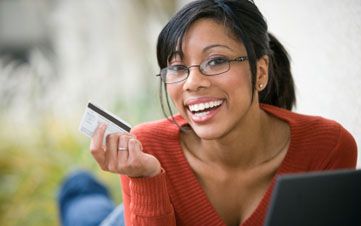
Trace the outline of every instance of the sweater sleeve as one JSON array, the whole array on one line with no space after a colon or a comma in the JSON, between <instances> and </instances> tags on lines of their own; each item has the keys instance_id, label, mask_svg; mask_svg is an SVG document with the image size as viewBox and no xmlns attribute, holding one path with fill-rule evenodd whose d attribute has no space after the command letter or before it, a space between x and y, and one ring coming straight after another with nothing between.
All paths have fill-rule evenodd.
<instances>
[{"instance_id":1,"label":"sweater sleeve","mask_svg":"<svg viewBox=\"0 0 361 226\"><path fill-rule=\"evenodd\" d=\"M160 174L156 176L148 178L132 178L125 176L121 176L123 199L125 214L125 222L127 226L154 226L165 225L169 226L176 225L175 220L174 210L169 197L166 184L166 177L163 169Z\"/></svg>"},{"instance_id":2,"label":"sweater sleeve","mask_svg":"<svg viewBox=\"0 0 361 226\"><path fill-rule=\"evenodd\" d=\"M357 155L357 146L355 141L352 135L345 129L340 125L339 126L339 135L336 144L330 153L330 154L324 163L326 169L341 169L354 168L356 167Z\"/></svg>"}]
</instances>

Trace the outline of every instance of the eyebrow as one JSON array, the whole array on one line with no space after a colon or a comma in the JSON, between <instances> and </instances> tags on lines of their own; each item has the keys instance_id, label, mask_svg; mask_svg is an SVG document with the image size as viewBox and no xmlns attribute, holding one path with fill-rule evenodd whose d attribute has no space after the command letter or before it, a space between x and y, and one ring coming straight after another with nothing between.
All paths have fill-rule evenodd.
<instances>
[{"instance_id":1,"label":"eyebrow","mask_svg":"<svg viewBox=\"0 0 361 226\"><path fill-rule=\"evenodd\" d=\"M210 45L206 47L202 50L202 52L206 52L213 48L222 47L220 48L225 48L229 50L233 51L233 49L226 45L220 44L213 44L211 45ZM183 57L183 52L179 50L173 52L172 53L168 58L168 62L172 60L175 56L180 56L181 60Z\"/></svg>"},{"instance_id":2,"label":"eyebrow","mask_svg":"<svg viewBox=\"0 0 361 226\"><path fill-rule=\"evenodd\" d=\"M172 52L170 56L169 56L167 60L169 63L172 59L173 58L176 56L180 56L180 58L183 58L183 52L179 50L177 51Z\"/></svg>"},{"instance_id":3,"label":"eyebrow","mask_svg":"<svg viewBox=\"0 0 361 226\"><path fill-rule=\"evenodd\" d=\"M203 49L203 52L207 52L209 50L213 48L220 47L228 49L233 51L234 50L229 47L230 46L219 44L215 44L208 46Z\"/></svg>"}]
</instances>

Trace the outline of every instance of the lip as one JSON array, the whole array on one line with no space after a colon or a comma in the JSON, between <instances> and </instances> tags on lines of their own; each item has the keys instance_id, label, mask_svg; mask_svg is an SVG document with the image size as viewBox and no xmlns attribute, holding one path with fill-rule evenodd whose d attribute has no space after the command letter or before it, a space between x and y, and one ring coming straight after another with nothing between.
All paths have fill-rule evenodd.
<instances>
[{"instance_id":1,"label":"lip","mask_svg":"<svg viewBox=\"0 0 361 226\"><path fill-rule=\"evenodd\" d=\"M213 97L191 97L193 98L189 98L185 100L184 105L187 106L196 104L205 103L213 101L223 100L225 99Z\"/></svg>"},{"instance_id":2,"label":"lip","mask_svg":"<svg viewBox=\"0 0 361 226\"><path fill-rule=\"evenodd\" d=\"M197 98L192 97L194 98L189 98L185 101L185 105L187 112L189 118L195 123L199 124L203 123L207 123L209 121L219 112L222 107L224 103L224 99L220 98L210 97L195 97ZM218 107L214 109L212 109L203 114L196 114L191 111L190 112L189 105L191 105L205 103L207 103L213 101L219 101L219 100L223 101L221 105Z\"/></svg>"}]
</instances>

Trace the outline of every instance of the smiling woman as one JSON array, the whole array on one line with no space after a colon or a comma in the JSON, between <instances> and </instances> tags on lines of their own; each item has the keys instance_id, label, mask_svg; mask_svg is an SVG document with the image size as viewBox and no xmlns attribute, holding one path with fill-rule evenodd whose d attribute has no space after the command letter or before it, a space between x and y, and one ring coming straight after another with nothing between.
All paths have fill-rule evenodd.
<instances>
[{"instance_id":1,"label":"smiling woman","mask_svg":"<svg viewBox=\"0 0 361 226\"><path fill-rule=\"evenodd\" d=\"M106 125L100 126L92 139L90 147L93 156L102 169L121 175L126 225L223 225L262 226L276 177L284 173L306 172L348 168L355 168L357 148L353 136L337 122L319 117L302 115L290 111L295 102L293 82L287 52L274 36L268 33L266 22L254 3L248 0L200 0L188 4L171 19L159 35L157 49L161 90L168 106L173 102L178 112L174 114L169 110L171 115L166 119L142 124L133 128L130 134L112 134L106 137L106 144L102 145Z\"/></svg>"},{"instance_id":2,"label":"smiling woman","mask_svg":"<svg viewBox=\"0 0 361 226\"><path fill-rule=\"evenodd\" d=\"M167 90L180 113L188 122L197 135L205 139L215 139L222 136L229 129L234 125L240 124L236 122L255 112L249 111L253 105L258 104L258 93L252 91L251 74L248 64L243 61L236 61L228 59L238 59L240 55L245 59L247 54L246 50L242 43L227 35L227 31L223 24L218 23L211 19L200 19L193 23L183 38L183 52L182 57L173 57L169 63L170 67L184 64L193 65L199 62L206 62L200 65L210 65L222 69L210 74L215 76L205 76L204 69L188 71L188 78L182 83L171 84L167 86ZM259 72L257 84L266 84L267 80L266 71L267 73L268 58L263 58L257 66ZM213 102L220 103L215 107L205 111L205 106ZM191 111L190 108L199 108L199 111ZM254 102L252 97L253 93L255 95Z\"/></svg>"}]
</instances>

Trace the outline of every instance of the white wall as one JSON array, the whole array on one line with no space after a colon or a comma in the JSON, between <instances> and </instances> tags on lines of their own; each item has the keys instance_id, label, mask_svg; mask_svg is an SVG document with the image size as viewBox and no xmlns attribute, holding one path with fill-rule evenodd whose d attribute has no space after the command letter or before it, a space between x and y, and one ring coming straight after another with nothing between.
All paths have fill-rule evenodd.
<instances>
[{"instance_id":1,"label":"white wall","mask_svg":"<svg viewBox=\"0 0 361 226\"><path fill-rule=\"evenodd\" d=\"M288 50L291 57L294 77L297 88L297 107L295 111L308 114L319 115L338 121L354 135L359 148L358 169L361 165L361 77L361 0L305 0L301 1L293 0L256 0L256 3L268 22L269 30L276 35Z\"/></svg>"}]
</instances>

